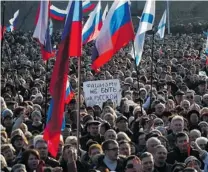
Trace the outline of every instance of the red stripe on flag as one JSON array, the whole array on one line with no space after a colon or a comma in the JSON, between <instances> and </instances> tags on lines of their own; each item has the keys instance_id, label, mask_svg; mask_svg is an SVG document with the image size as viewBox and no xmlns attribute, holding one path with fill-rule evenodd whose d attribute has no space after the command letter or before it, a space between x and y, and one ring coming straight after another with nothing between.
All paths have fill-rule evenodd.
<instances>
[{"instance_id":1,"label":"red stripe on flag","mask_svg":"<svg viewBox=\"0 0 208 172\"><path fill-rule=\"evenodd\" d=\"M71 100L72 100L75 95L73 91L71 90L70 94L68 95L66 100L65 101L66 104L69 104Z\"/></svg>"},{"instance_id":2,"label":"red stripe on flag","mask_svg":"<svg viewBox=\"0 0 208 172\"><path fill-rule=\"evenodd\" d=\"M114 49L106 52L99 56L93 63L91 67L95 71L106 63L111 59L113 55L123 47L127 45L130 41L134 39L134 34L133 30L132 23L130 22L121 27L118 31L116 31L112 37L112 40Z\"/></svg>"},{"instance_id":3,"label":"red stripe on flag","mask_svg":"<svg viewBox=\"0 0 208 172\"><path fill-rule=\"evenodd\" d=\"M54 101L54 105L52 114L51 118L46 127L44 131L44 138L48 143L48 149L52 156L56 157L60 140L61 129L62 125L64 109L65 101L66 85L68 77L67 75L68 73L68 58L67 51L68 39L65 40L67 41L63 41L59 48L60 48L58 54L55 64L54 69L51 80L53 80L53 87L52 96Z\"/></svg>"},{"instance_id":4,"label":"red stripe on flag","mask_svg":"<svg viewBox=\"0 0 208 172\"><path fill-rule=\"evenodd\" d=\"M70 44L68 50L69 56L73 57L74 56L81 56L82 45L82 41L79 40L82 40L82 35L79 33L82 33L82 25L81 21L75 21L77 22L72 22L70 37Z\"/></svg>"}]
</instances>

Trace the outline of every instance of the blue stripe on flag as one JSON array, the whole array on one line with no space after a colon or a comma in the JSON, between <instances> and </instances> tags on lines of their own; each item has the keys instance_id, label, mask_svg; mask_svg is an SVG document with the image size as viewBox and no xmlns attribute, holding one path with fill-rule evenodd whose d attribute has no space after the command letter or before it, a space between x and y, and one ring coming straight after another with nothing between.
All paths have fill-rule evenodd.
<instances>
[{"instance_id":1,"label":"blue stripe on flag","mask_svg":"<svg viewBox=\"0 0 208 172\"><path fill-rule=\"evenodd\" d=\"M48 123L51 118L54 104L53 97L50 101L50 103L47 114L47 121L46 119L47 123ZM65 120L65 115L64 115L62 123L62 127L61 130L63 131L65 128L66 123Z\"/></svg>"},{"instance_id":2,"label":"blue stripe on flag","mask_svg":"<svg viewBox=\"0 0 208 172\"><path fill-rule=\"evenodd\" d=\"M73 21L82 21L80 10L83 10L81 9L78 11L74 11L73 17ZM82 1L74 1L73 4L74 4L73 8L78 9L83 7L79 5L81 4L79 3L82 3ZM70 15L72 14L70 13L69 13Z\"/></svg>"},{"instance_id":3,"label":"blue stripe on flag","mask_svg":"<svg viewBox=\"0 0 208 172\"><path fill-rule=\"evenodd\" d=\"M166 24L165 23L160 26L158 26L158 30L164 27L165 27Z\"/></svg>"},{"instance_id":4,"label":"blue stripe on flag","mask_svg":"<svg viewBox=\"0 0 208 172\"><path fill-rule=\"evenodd\" d=\"M152 14L147 13L143 13L141 18L141 22L145 22L150 23L152 24L153 22L153 18L154 18Z\"/></svg>"},{"instance_id":5,"label":"blue stripe on flag","mask_svg":"<svg viewBox=\"0 0 208 172\"><path fill-rule=\"evenodd\" d=\"M129 11L129 5L127 1L126 3L122 5L117 9L115 11L111 19L110 26L110 31L112 36L120 27L121 27L127 23L131 21L130 15L125 15L127 14L131 14L127 11ZM119 19L121 20L118 20Z\"/></svg>"}]
</instances>

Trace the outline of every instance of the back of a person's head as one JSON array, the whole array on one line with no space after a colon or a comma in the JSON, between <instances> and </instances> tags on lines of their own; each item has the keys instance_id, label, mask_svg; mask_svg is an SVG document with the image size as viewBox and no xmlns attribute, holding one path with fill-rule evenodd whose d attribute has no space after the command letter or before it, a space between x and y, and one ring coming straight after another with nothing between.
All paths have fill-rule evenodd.
<instances>
[{"instance_id":1,"label":"back of a person's head","mask_svg":"<svg viewBox=\"0 0 208 172\"><path fill-rule=\"evenodd\" d=\"M24 164L18 164L20 163L16 164L12 167L12 168L11 172L20 172L18 171L24 172L22 171L26 172L26 168Z\"/></svg>"}]
</instances>

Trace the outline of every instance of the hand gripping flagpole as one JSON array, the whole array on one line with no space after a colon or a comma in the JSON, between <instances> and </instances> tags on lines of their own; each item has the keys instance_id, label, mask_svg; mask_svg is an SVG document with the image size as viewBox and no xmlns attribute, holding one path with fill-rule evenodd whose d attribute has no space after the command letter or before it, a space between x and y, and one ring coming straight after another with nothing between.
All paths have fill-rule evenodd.
<instances>
[{"instance_id":1,"label":"hand gripping flagpole","mask_svg":"<svg viewBox=\"0 0 208 172\"><path fill-rule=\"evenodd\" d=\"M152 60L151 65L151 79L150 77L151 81L150 79L151 83L151 87L150 98L150 102L149 111L151 109L152 101L153 92L152 94L153 88L153 63L154 57L153 59L154 53L154 39L155 33L154 26L153 24L152 31L152 45L151 58L151 62Z\"/></svg>"},{"instance_id":2,"label":"hand gripping flagpole","mask_svg":"<svg viewBox=\"0 0 208 172\"><path fill-rule=\"evenodd\" d=\"M80 133L79 135L80 131L80 106L81 102L79 101L81 101L80 97L81 89L81 73L80 75L81 71L81 56L76 58L78 58L78 62L77 60L78 64L78 96L77 101L78 99L77 110L77 150L79 155L79 149L80 139L79 140Z\"/></svg>"},{"instance_id":3,"label":"hand gripping flagpole","mask_svg":"<svg viewBox=\"0 0 208 172\"><path fill-rule=\"evenodd\" d=\"M140 78L139 68L139 64L137 67L136 60L133 60L135 61L135 68L137 75L138 88L139 94L140 92L140 87L139 83L140 81L139 76ZM134 42L132 41L133 52L134 58L135 59L136 59L135 51ZM142 102L140 101L141 110L141 114L143 117L143 113L142 106L143 108L142 103Z\"/></svg>"}]
</instances>

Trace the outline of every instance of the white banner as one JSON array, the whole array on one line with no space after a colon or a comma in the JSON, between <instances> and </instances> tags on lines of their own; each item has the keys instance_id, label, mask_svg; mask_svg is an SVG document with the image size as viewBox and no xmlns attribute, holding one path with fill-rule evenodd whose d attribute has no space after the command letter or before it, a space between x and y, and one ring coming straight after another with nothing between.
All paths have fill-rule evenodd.
<instances>
[{"instance_id":1,"label":"white banner","mask_svg":"<svg viewBox=\"0 0 208 172\"><path fill-rule=\"evenodd\" d=\"M113 79L111 80L104 80L92 81L88 81L83 83L84 96L85 100L87 106L89 106L93 107L95 105L99 105L102 109L103 102L105 102L109 99L113 101L118 106L120 105L121 97L121 90L120 83L118 79Z\"/></svg>"}]
</instances>

